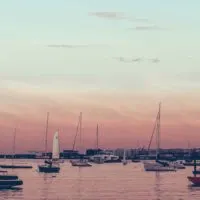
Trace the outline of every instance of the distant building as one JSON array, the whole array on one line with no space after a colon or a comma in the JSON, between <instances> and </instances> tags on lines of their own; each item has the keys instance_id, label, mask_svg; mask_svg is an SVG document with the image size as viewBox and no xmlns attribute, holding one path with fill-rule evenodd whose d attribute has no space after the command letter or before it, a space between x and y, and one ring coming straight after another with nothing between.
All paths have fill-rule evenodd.
<instances>
[{"instance_id":1,"label":"distant building","mask_svg":"<svg viewBox=\"0 0 200 200\"><path fill-rule=\"evenodd\" d=\"M91 156L99 154L103 152L103 150L101 149L87 149L86 152L86 156Z\"/></svg>"},{"instance_id":2,"label":"distant building","mask_svg":"<svg viewBox=\"0 0 200 200\"><path fill-rule=\"evenodd\" d=\"M83 155L79 154L79 152L75 150L63 150L62 154L61 152L61 157L68 159L78 158Z\"/></svg>"}]
</instances>

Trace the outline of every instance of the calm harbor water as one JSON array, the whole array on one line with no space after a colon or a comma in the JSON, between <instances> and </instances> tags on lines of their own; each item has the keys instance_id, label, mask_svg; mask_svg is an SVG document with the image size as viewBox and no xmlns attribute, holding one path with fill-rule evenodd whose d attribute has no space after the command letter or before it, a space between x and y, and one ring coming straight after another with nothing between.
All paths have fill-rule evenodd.
<instances>
[{"instance_id":1,"label":"calm harbor water","mask_svg":"<svg viewBox=\"0 0 200 200\"><path fill-rule=\"evenodd\" d=\"M190 200L188 199L195 200L200 199L200 187L191 187L186 177L191 174L193 168L189 167L184 170L180 170L176 172L164 172L160 173L150 172L145 172L141 163L131 163L125 166L121 164L106 164L94 165L88 168L80 168L72 167L68 161L62 164L60 173L56 175L52 174L43 174L37 172L37 165L42 161L34 160L29 161L22 161L33 165L33 169L22 169L10 170L11 173L15 173L24 181L24 185L20 189L4 190L0 190L0 199L19 200L96 200ZM19 164L19 161L15 162Z\"/></svg>"}]
</instances>

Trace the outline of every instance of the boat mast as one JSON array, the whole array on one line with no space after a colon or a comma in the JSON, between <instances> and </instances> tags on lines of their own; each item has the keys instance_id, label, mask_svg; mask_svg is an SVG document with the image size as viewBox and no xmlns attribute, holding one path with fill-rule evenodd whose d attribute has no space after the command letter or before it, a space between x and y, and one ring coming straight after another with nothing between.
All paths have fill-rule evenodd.
<instances>
[{"instance_id":1,"label":"boat mast","mask_svg":"<svg viewBox=\"0 0 200 200\"><path fill-rule=\"evenodd\" d=\"M159 113L158 112L156 118L155 122L151 136L150 140L147 151L148 151L148 155L149 153L149 152L153 138L155 131L156 131L158 118Z\"/></svg>"},{"instance_id":2,"label":"boat mast","mask_svg":"<svg viewBox=\"0 0 200 200\"><path fill-rule=\"evenodd\" d=\"M157 123L157 136L156 138L157 140L156 139L157 145L156 160L158 159L160 148L160 124L161 110L161 101L159 104L158 118Z\"/></svg>"},{"instance_id":3,"label":"boat mast","mask_svg":"<svg viewBox=\"0 0 200 200\"><path fill-rule=\"evenodd\" d=\"M76 133L74 139L72 150L74 151L75 149L76 140L78 133L80 122L80 115L78 118L78 123L76 129Z\"/></svg>"},{"instance_id":4,"label":"boat mast","mask_svg":"<svg viewBox=\"0 0 200 200\"><path fill-rule=\"evenodd\" d=\"M97 152L98 154L99 144L99 130L98 125L97 123L96 134L96 144Z\"/></svg>"},{"instance_id":5,"label":"boat mast","mask_svg":"<svg viewBox=\"0 0 200 200\"><path fill-rule=\"evenodd\" d=\"M48 145L47 141L48 143L47 137L48 139L48 131L49 117L49 112L47 112L46 126L45 135L45 156L47 156L47 143Z\"/></svg>"},{"instance_id":6,"label":"boat mast","mask_svg":"<svg viewBox=\"0 0 200 200\"><path fill-rule=\"evenodd\" d=\"M82 112L80 112L80 128L79 132L80 136L80 152L82 149Z\"/></svg>"},{"instance_id":7,"label":"boat mast","mask_svg":"<svg viewBox=\"0 0 200 200\"><path fill-rule=\"evenodd\" d=\"M12 160L12 164L13 166L13 161L15 154L15 148L16 134L16 129L15 127L14 132L13 143L13 147Z\"/></svg>"}]
</instances>

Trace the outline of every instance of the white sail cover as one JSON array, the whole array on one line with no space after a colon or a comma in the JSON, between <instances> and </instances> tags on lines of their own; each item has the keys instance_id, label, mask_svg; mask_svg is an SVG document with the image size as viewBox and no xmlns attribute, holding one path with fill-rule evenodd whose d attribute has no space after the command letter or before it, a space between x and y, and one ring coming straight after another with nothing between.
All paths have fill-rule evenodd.
<instances>
[{"instance_id":1,"label":"white sail cover","mask_svg":"<svg viewBox=\"0 0 200 200\"><path fill-rule=\"evenodd\" d=\"M53 148L52 155L52 159L59 159L60 155L59 139L58 133L59 132L55 132L53 140Z\"/></svg>"}]
</instances>

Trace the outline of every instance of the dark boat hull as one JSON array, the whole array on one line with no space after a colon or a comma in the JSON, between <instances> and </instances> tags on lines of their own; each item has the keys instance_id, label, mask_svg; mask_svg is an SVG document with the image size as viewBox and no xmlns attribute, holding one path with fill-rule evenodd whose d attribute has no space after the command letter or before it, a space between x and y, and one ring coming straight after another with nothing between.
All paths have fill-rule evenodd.
<instances>
[{"instance_id":1,"label":"dark boat hull","mask_svg":"<svg viewBox=\"0 0 200 200\"><path fill-rule=\"evenodd\" d=\"M50 173L59 173L60 169L60 167L52 166L46 166L40 165L39 167L38 165L39 172Z\"/></svg>"},{"instance_id":2,"label":"dark boat hull","mask_svg":"<svg viewBox=\"0 0 200 200\"><path fill-rule=\"evenodd\" d=\"M18 178L18 176L14 175L0 175L0 181L3 180L17 180Z\"/></svg>"},{"instance_id":3,"label":"dark boat hull","mask_svg":"<svg viewBox=\"0 0 200 200\"><path fill-rule=\"evenodd\" d=\"M23 185L23 181L18 179L19 180L0 180L0 189L7 189L17 186Z\"/></svg>"},{"instance_id":4,"label":"dark boat hull","mask_svg":"<svg viewBox=\"0 0 200 200\"><path fill-rule=\"evenodd\" d=\"M200 186L200 177L194 177L196 176L192 177L188 176L190 177L187 177L189 181L193 183L193 185L198 186Z\"/></svg>"},{"instance_id":5,"label":"dark boat hull","mask_svg":"<svg viewBox=\"0 0 200 200\"><path fill-rule=\"evenodd\" d=\"M116 160L105 160L104 163L121 163L123 161L120 159Z\"/></svg>"},{"instance_id":6,"label":"dark boat hull","mask_svg":"<svg viewBox=\"0 0 200 200\"><path fill-rule=\"evenodd\" d=\"M32 168L32 166L28 166L24 165L26 166L20 165L0 165L0 168L9 169L28 169Z\"/></svg>"},{"instance_id":7,"label":"dark boat hull","mask_svg":"<svg viewBox=\"0 0 200 200\"><path fill-rule=\"evenodd\" d=\"M196 171L198 170L194 171L193 172L194 175L199 174L200 174L200 171Z\"/></svg>"},{"instance_id":8,"label":"dark boat hull","mask_svg":"<svg viewBox=\"0 0 200 200\"><path fill-rule=\"evenodd\" d=\"M194 163L182 163L186 166L194 166ZM200 163L196 163L196 166L200 166Z\"/></svg>"},{"instance_id":9,"label":"dark boat hull","mask_svg":"<svg viewBox=\"0 0 200 200\"><path fill-rule=\"evenodd\" d=\"M140 162L140 160L134 159L133 158L132 162L136 163Z\"/></svg>"}]
</instances>

